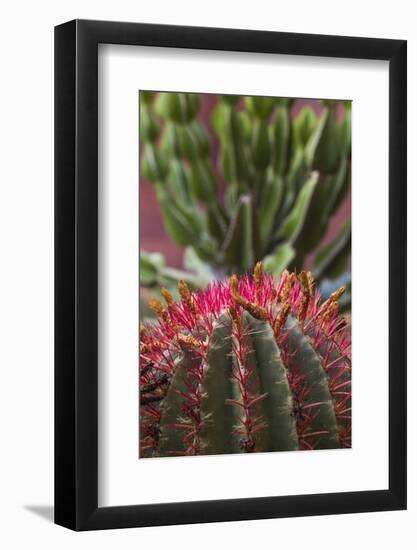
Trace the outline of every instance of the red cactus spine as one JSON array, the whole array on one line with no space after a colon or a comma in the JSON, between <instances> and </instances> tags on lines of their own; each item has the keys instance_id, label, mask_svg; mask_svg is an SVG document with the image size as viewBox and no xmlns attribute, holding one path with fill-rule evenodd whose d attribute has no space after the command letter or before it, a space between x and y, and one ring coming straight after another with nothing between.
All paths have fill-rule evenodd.
<instances>
[{"instance_id":1,"label":"red cactus spine","mask_svg":"<svg viewBox=\"0 0 417 550\"><path fill-rule=\"evenodd\" d=\"M150 306L159 314L158 321L141 327L140 347L141 457L230 453L351 447L351 358L350 326L338 312L338 300L342 293L341 288L324 302L314 288L314 282L310 272L292 273L284 272L279 281L264 273L261 264L257 264L253 276L232 276L228 282L216 282L203 291L192 293L184 282L179 283L180 302L176 303L168 291L161 289L167 306L154 299Z\"/></svg>"}]
</instances>

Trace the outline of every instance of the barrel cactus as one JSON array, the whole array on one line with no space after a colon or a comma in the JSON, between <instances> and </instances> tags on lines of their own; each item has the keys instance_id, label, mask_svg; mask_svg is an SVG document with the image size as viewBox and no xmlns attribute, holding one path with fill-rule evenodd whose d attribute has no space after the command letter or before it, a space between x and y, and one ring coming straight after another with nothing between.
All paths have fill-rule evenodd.
<instances>
[{"instance_id":1,"label":"barrel cactus","mask_svg":"<svg viewBox=\"0 0 417 550\"><path fill-rule=\"evenodd\" d=\"M191 292L185 282L179 281L180 299L177 303L165 288L161 292L166 304L154 299L150 305L160 317L140 327L140 457L146 457L344 448L351 446L351 357L350 328L346 319L339 314L338 301L344 289L340 288L325 301L320 297L310 272L290 273L285 271L279 279L263 271L262 263L257 263L253 275L232 276L226 281L214 282L202 291Z\"/></svg>"},{"instance_id":2,"label":"barrel cactus","mask_svg":"<svg viewBox=\"0 0 417 550\"><path fill-rule=\"evenodd\" d=\"M216 143L199 119L200 94L140 92L140 111L141 173L154 185L167 234L179 245L192 248L198 257L226 275L251 271L257 261L262 260L266 270L278 276L285 267L302 268L306 255L316 248L326 231L330 217L336 212L350 185L350 131L351 103L345 102L342 121L337 117L338 101L322 101L322 111L319 117L310 106L306 106L294 117L291 113L292 100L284 98L241 96L220 96L212 115L212 127L217 137ZM335 278L344 272L350 253L350 223L345 223L334 242L317 252L314 271L316 279Z\"/></svg>"}]
</instances>

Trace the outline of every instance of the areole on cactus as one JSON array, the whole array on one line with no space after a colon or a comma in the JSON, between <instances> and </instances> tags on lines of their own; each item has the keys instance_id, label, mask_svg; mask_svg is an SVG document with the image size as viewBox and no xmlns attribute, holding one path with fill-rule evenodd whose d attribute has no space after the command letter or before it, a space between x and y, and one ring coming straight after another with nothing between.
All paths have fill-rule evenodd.
<instances>
[{"instance_id":1,"label":"areole on cactus","mask_svg":"<svg viewBox=\"0 0 417 550\"><path fill-rule=\"evenodd\" d=\"M324 301L315 289L312 275L308 272L292 273L284 272L278 281L270 274L263 272L262 263L257 263L253 275L233 276L226 282L215 282L203 291L191 292L185 282L179 282L180 301L176 303L166 288L161 291L166 304L154 299L150 306L158 313L158 321L141 325L140 336L140 456L145 457L341 448L351 446L351 354L350 327L338 311L338 300L344 291L342 287Z\"/></svg>"}]
</instances>

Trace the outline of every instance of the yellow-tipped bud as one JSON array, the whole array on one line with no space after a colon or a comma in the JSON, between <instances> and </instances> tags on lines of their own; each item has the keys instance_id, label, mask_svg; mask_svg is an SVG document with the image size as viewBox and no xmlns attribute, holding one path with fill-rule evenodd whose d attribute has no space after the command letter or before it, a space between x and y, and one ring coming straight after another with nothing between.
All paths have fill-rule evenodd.
<instances>
[{"instance_id":1,"label":"yellow-tipped bud","mask_svg":"<svg viewBox=\"0 0 417 550\"><path fill-rule=\"evenodd\" d=\"M151 351L151 347L149 345L142 343L140 343L140 353L145 354L150 352Z\"/></svg>"},{"instance_id":2,"label":"yellow-tipped bud","mask_svg":"<svg viewBox=\"0 0 417 550\"><path fill-rule=\"evenodd\" d=\"M239 333L241 329L241 325L240 318L236 309L235 307L229 306L228 310L234 324Z\"/></svg>"},{"instance_id":3,"label":"yellow-tipped bud","mask_svg":"<svg viewBox=\"0 0 417 550\"><path fill-rule=\"evenodd\" d=\"M262 287L263 267L262 262L257 262L254 269L255 293L256 291L256 304L259 305L261 304L262 292Z\"/></svg>"},{"instance_id":4,"label":"yellow-tipped bud","mask_svg":"<svg viewBox=\"0 0 417 550\"><path fill-rule=\"evenodd\" d=\"M262 278L263 272L263 265L260 261L256 263L254 270L254 274L255 282L256 282L260 283Z\"/></svg>"},{"instance_id":5,"label":"yellow-tipped bud","mask_svg":"<svg viewBox=\"0 0 417 550\"><path fill-rule=\"evenodd\" d=\"M285 281L281 290L279 298L280 302L284 304L285 303L289 300L289 298L293 282L294 282L296 276L294 272L290 273L286 270L281 275L285 277Z\"/></svg>"},{"instance_id":6,"label":"yellow-tipped bud","mask_svg":"<svg viewBox=\"0 0 417 550\"><path fill-rule=\"evenodd\" d=\"M310 290L309 279L308 274L306 271L302 271L298 274L298 278L302 285L303 291L304 292L308 294L309 294Z\"/></svg>"},{"instance_id":7,"label":"yellow-tipped bud","mask_svg":"<svg viewBox=\"0 0 417 550\"><path fill-rule=\"evenodd\" d=\"M235 300L236 302L236 298L239 298L240 296L238 288L239 286L239 282L238 278L236 274L233 274L230 278L230 286L232 294L232 296Z\"/></svg>"},{"instance_id":8,"label":"yellow-tipped bud","mask_svg":"<svg viewBox=\"0 0 417 550\"><path fill-rule=\"evenodd\" d=\"M326 309L320 314L322 321L327 322L331 320L333 316L337 313L338 309L338 305L336 301L332 301L327 305Z\"/></svg>"},{"instance_id":9,"label":"yellow-tipped bud","mask_svg":"<svg viewBox=\"0 0 417 550\"><path fill-rule=\"evenodd\" d=\"M164 313L164 309L163 305L158 299L154 298L152 298L149 302L149 306L157 315L161 315Z\"/></svg>"},{"instance_id":10,"label":"yellow-tipped bud","mask_svg":"<svg viewBox=\"0 0 417 550\"><path fill-rule=\"evenodd\" d=\"M180 280L177 285L178 290L181 297L184 303L186 303L190 310L194 315L197 315L197 313L194 301L193 302L192 294L186 282L182 280Z\"/></svg>"},{"instance_id":11,"label":"yellow-tipped bud","mask_svg":"<svg viewBox=\"0 0 417 550\"><path fill-rule=\"evenodd\" d=\"M186 282L182 280L180 280L177 285L179 293L182 299L184 299L184 301L187 301L189 298L191 294L188 286Z\"/></svg>"},{"instance_id":12,"label":"yellow-tipped bud","mask_svg":"<svg viewBox=\"0 0 417 550\"><path fill-rule=\"evenodd\" d=\"M165 288L161 288L161 294L165 300L168 307L175 305L175 301L172 295L169 291L169 290Z\"/></svg>"},{"instance_id":13,"label":"yellow-tipped bud","mask_svg":"<svg viewBox=\"0 0 417 550\"><path fill-rule=\"evenodd\" d=\"M180 344L183 344L197 349L205 347L204 346L204 344L191 335L185 335L181 333L177 334L177 339Z\"/></svg>"},{"instance_id":14,"label":"yellow-tipped bud","mask_svg":"<svg viewBox=\"0 0 417 550\"><path fill-rule=\"evenodd\" d=\"M242 296L239 292L239 281L237 275L233 274L230 279L230 286L232 297L236 303L242 307L251 314L254 318L261 320L266 320L268 316L266 309L257 304L252 303Z\"/></svg>"},{"instance_id":15,"label":"yellow-tipped bud","mask_svg":"<svg viewBox=\"0 0 417 550\"><path fill-rule=\"evenodd\" d=\"M323 305L320 311L320 316L323 321L328 321L338 310L338 301L345 291L345 287L341 287L334 292L333 292Z\"/></svg>"},{"instance_id":16,"label":"yellow-tipped bud","mask_svg":"<svg viewBox=\"0 0 417 550\"><path fill-rule=\"evenodd\" d=\"M329 299L329 300L333 302L337 302L344 293L345 291L346 290L344 286L342 286L334 292L332 294Z\"/></svg>"},{"instance_id":17,"label":"yellow-tipped bud","mask_svg":"<svg viewBox=\"0 0 417 550\"><path fill-rule=\"evenodd\" d=\"M279 337L283 326L284 326L291 309L290 305L286 302L281 308L275 320L273 329L275 338L276 339Z\"/></svg>"},{"instance_id":18,"label":"yellow-tipped bud","mask_svg":"<svg viewBox=\"0 0 417 550\"><path fill-rule=\"evenodd\" d=\"M299 311L298 317L300 322L304 322L306 316L312 293L312 276L310 272L301 271L298 276L298 278L301 283L302 287L302 296Z\"/></svg>"},{"instance_id":19,"label":"yellow-tipped bud","mask_svg":"<svg viewBox=\"0 0 417 550\"><path fill-rule=\"evenodd\" d=\"M313 295L314 291L314 280L313 275L311 271L309 271L307 272L307 276L309 287L309 291L311 296Z\"/></svg>"}]
</instances>

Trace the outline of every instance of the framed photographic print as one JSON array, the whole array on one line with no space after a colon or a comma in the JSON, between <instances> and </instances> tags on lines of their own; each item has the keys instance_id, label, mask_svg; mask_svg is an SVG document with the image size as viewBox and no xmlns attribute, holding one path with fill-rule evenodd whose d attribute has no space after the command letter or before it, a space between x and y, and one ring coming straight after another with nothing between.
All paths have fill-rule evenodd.
<instances>
[{"instance_id":1,"label":"framed photographic print","mask_svg":"<svg viewBox=\"0 0 417 550\"><path fill-rule=\"evenodd\" d=\"M394 40L76 20L55 27L56 356L55 365L55 522L75 530L101 529L405 509L406 505L406 41Z\"/></svg>"}]
</instances>

